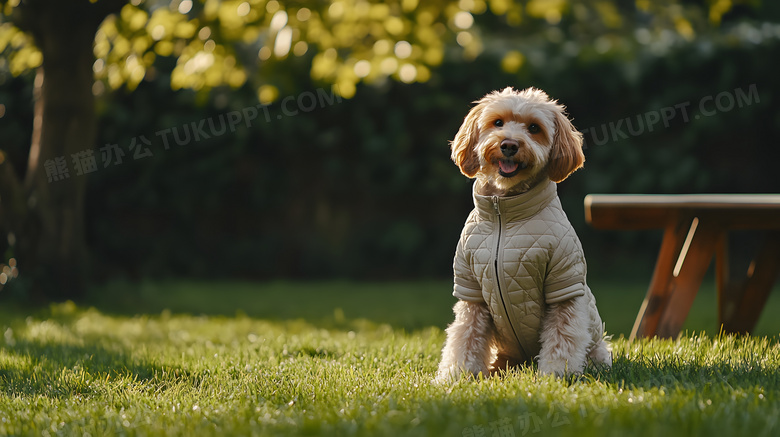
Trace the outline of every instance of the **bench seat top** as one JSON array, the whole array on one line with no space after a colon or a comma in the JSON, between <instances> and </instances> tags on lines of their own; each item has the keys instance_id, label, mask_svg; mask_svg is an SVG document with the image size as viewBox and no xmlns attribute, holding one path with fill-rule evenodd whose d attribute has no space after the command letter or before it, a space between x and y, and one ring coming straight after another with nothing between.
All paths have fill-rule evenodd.
<instances>
[{"instance_id":1,"label":"bench seat top","mask_svg":"<svg viewBox=\"0 0 780 437\"><path fill-rule=\"evenodd\" d=\"M663 228L683 216L693 216L720 223L723 227L731 229L780 229L780 194L691 194L669 195L613 195L593 194L585 197L585 213L587 222L596 228L605 229L644 229Z\"/></svg>"}]
</instances>

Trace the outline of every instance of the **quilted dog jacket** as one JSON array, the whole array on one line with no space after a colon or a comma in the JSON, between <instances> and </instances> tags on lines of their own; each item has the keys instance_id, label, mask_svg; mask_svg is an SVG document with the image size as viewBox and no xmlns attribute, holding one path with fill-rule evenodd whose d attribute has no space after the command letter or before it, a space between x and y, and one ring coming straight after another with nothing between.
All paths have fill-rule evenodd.
<instances>
[{"instance_id":1,"label":"quilted dog jacket","mask_svg":"<svg viewBox=\"0 0 780 437\"><path fill-rule=\"evenodd\" d=\"M586 263L580 242L561 206L557 193L557 184L549 180L540 184L525 193L511 197L483 196L476 193L476 182L473 195L475 207L468 217L457 247L454 262L454 296L465 301L487 303L497 329L499 347L502 352L521 361L533 359L539 354L541 321L547 305L580 296L595 300L586 284Z\"/></svg>"}]
</instances>

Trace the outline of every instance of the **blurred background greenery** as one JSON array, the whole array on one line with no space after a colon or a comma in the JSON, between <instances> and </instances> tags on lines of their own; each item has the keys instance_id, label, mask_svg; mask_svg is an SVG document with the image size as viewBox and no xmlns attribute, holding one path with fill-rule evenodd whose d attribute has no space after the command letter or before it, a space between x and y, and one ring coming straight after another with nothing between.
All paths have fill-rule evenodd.
<instances>
[{"instance_id":1,"label":"blurred background greenery","mask_svg":"<svg viewBox=\"0 0 780 437\"><path fill-rule=\"evenodd\" d=\"M291 1L2 0L0 22L0 163L24 180L34 142L35 75L43 69L52 72L37 44L53 28L62 39L87 23L85 12L103 6L106 19L96 26L91 63L96 138L55 154L71 165L69 179L37 184L83 191L84 256L62 256L57 263L88 266L73 270L95 282L179 277L240 280L294 279L409 280L448 278L457 237L471 205L470 184L449 160L448 145L474 99L501 87L540 87L566 105L575 125L586 133L586 167L558 186L565 209L582 239L593 276L648 281L661 233L598 232L585 225L582 201L587 193L780 192L778 135L780 131L780 3L755 0L539 0L381 1L353 0ZM80 290L36 291L38 282L55 282L53 289L61 289L62 279L40 264L26 269L22 233L5 196L0 197L0 242L7 295L77 298ZM98 167L87 175L76 175L70 152L93 149ZM106 145L116 145L125 155L104 165ZM218 135L219 125L240 115L242 119ZM674 117L649 125L654 116L668 114L674 108ZM34 183L26 181L27 205L35 192ZM83 188L66 184L83 180Z\"/></svg>"}]
</instances>

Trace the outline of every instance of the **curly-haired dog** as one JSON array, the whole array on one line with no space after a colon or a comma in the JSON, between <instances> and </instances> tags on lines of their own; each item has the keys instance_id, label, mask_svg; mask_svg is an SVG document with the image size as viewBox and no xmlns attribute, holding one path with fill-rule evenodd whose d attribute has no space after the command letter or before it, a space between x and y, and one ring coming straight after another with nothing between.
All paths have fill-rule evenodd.
<instances>
[{"instance_id":1,"label":"curly-haired dog","mask_svg":"<svg viewBox=\"0 0 780 437\"><path fill-rule=\"evenodd\" d=\"M562 209L557 193L557 184L583 165L582 138L565 115L564 108L540 90L532 88L521 91L508 88L485 95L470 111L451 144L452 158L465 176L476 179L473 189L474 209L468 217L456 250L454 262L454 295L460 300L454 305L455 321L446 329L447 337L437 375L437 382L454 381L463 373L486 375L509 366L529 363L538 358L539 372L561 376L583 372L588 359L597 364L611 367L612 359L594 297L586 284L586 263L579 239Z\"/></svg>"}]
</instances>

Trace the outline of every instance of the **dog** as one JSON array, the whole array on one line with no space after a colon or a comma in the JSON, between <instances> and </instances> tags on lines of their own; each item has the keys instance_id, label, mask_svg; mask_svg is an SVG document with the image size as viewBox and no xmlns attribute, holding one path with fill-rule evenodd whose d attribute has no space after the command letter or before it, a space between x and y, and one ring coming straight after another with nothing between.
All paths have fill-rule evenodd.
<instances>
[{"instance_id":1,"label":"dog","mask_svg":"<svg viewBox=\"0 0 780 437\"><path fill-rule=\"evenodd\" d=\"M454 305L455 321L446 328L446 340L435 381L442 383L457 381L463 374L486 377L514 366L529 365L538 359L538 372L561 377L583 373L589 359L594 365L611 368L612 356L595 300L586 283L586 264L580 241L562 209L557 193L557 184L583 165L582 135L575 129L565 112L565 108L539 89L533 88L518 91L510 87L488 94L474 103L451 144L451 157L464 175L475 180L473 188L474 209L468 217L458 244L453 265L455 279L453 295L460 300Z\"/></svg>"}]
</instances>

